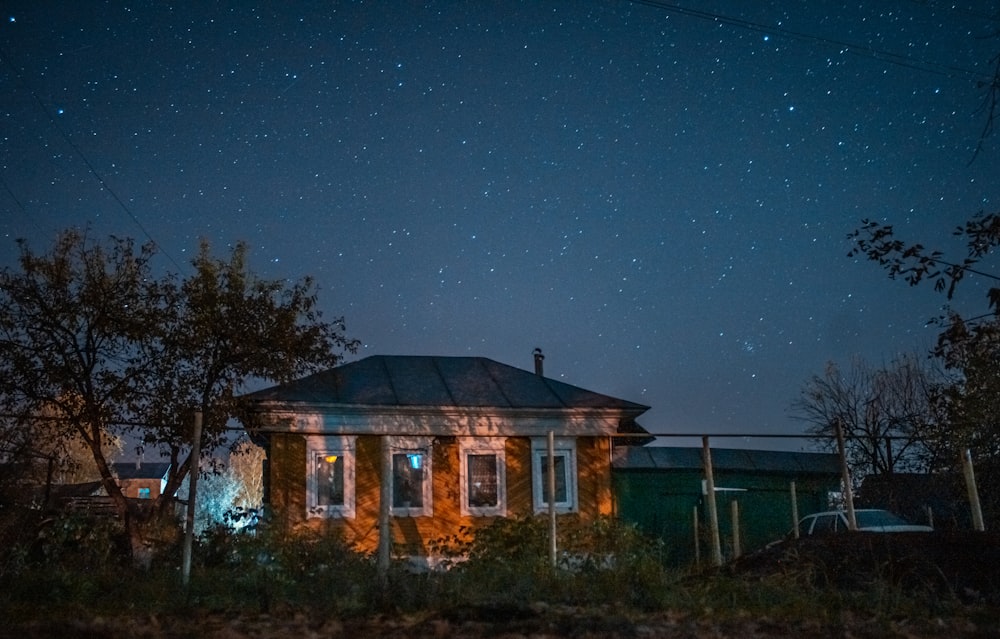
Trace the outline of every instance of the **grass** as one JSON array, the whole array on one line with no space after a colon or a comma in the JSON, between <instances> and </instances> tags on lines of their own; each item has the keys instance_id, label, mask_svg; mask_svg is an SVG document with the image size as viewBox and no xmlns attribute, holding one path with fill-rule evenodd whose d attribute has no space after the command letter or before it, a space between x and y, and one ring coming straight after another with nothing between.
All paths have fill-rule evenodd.
<instances>
[{"instance_id":1,"label":"grass","mask_svg":"<svg viewBox=\"0 0 1000 639\"><path fill-rule=\"evenodd\" d=\"M464 558L447 571L414 573L402 561L393 566L381 589L373 557L359 554L336 538L240 535L220 528L200 538L189 586L181 587L179 548L165 549L150 571L135 570L109 553L102 543L115 548L112 529L103 543L95 533L83 538L75 532L24 548L6 548L17 557L0 576L0 614L12 625L134 615L180 618L205 614L303 616L316 620L369 618L381 615L435 615L454 620L529 618L571 609L571 618L594 627L654 615L737 624L751 618L759 622L820 624L831 627L861 619L873 632L890 629L901 620L918 620L931 625L938 618L997 620L995 606L961 601L944 593L907 589L896 580L876 578L844 588L807 562L767 573L739 574L726 571L695 573L664 567L660 545L611 520L565 527L560 566L549 565L543 519L504 520L472 537L460 535L440 542L437 549ZM68 526L59 530L78 531L80 527Z\"/></svg>"}]
</instances>

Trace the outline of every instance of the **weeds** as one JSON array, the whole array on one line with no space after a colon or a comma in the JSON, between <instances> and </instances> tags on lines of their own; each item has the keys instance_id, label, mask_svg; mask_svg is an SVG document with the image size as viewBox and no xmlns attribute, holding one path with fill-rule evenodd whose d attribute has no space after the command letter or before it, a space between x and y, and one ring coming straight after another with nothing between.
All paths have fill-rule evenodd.
<instances>
[{"instance_id":1,"label":"weeds","mask_svg":"<svg viewBox=\"0 0 1000 639\"><path fill-rule=\"evenodd\" d=\"M335 537L288 535L268 529L237 530L233 525L209 529L199 538L189 588L180 587L180 548L167 548L150 571L135 570L124 558L118 529L71 518L47 521L26 549L8 549L0 578L0 613L13 621L36 618L43 609L47 618L130 613L175 615L184 611L217 611L236 614L298 612L318 620L370 616L377 612L436 613L453 617L534 614L539 610L578 609L611 616L658 612L713 619L802 619L835 624L847 614L882 621L947 613L949 605L928 592L908 590L891 567L884 566L878 578L845 586L833 578L831 565L807 563L797 556L784 570L754 575L715 572L691 575L664 567L662 545L611 519L587 522L569 518L560 522L557 561L552 564L545 518L500 519L474 533L464 529L431 545L434 552L448 558L443 569L417 572L403 560L393 565L381 590L374 560Z\"/></svg>"}]
</instances>

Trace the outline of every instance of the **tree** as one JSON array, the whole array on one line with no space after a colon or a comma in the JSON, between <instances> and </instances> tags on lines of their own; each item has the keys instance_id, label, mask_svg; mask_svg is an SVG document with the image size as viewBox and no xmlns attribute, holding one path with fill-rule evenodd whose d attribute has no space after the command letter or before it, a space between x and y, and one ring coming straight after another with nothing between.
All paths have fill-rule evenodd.
<instances>
[{"instance_id":1,"label":"tree","mask_svg":"<svg viewBox=\"0 0 1000 639\"><path fill-rule=\"evenodd\" d=\"M944 417L929 435L935 454L930 464L933 470L956 471L960 468L960 456L967 448L974 452L984 485L1000 485L1000 388L1000 287L993 285L986 290L987 313L967 319L945 305L945 313L935 320L943 327L933 351L951 376L939 394L939 411ZM925 249L922 244L908 244L896 238L892 226L866 220L849 237L855 245L848 256L863 255L886 269L891 278L901 277L913 287L929 280L936 291L945 293L948 302L952 300L960 283L969 275L978 276L997 283L1000 279L980 266L980 262L1000 246L1000 212L989 214L981 212L953 232L966 240L966 257L959 261L946 259L941 251ZM995 495L991 502L984 501L983 508L992 519L1000 516L1000 495Z\"/></svg>"},{"instance_id":2,"label":"tree","mask_svg":"<svg viewBox=\"0 0 1000 639\"><path fill-rule=\"evenodd\" d=\"M823 441L826 446L836 450L835 424L840 423L844 433L847 459L853 477L858 480L868 475L924 470L932 453L926 442L926 435L936 422L935 395L938 381L936 374L915 355L903 355L883 368L874 368L860 358L854 358L846 372L831 361L822 375L815 375L805 384L793 406L799 418L811 424L811 432Z\"/></svg>"},{"instance_id":3,"label":"tree","mask_svg":"<svg viewBox=\"0 0 1000 639\"><path fill-rule=\"evenodd\" d=\"M264 493L263 474L263 464L266 457L265 450L247 439L240 439L231 451L228 467L234 479L240 487L234 502L234 507L246 510L256 510L262 507Z\"/></svg>"},{"instance_id":4,"label":"tree","mask_svg":"<svg viewBox=\"0 0 1000 639\"><path fill-rule=\"evenodd\" d=\"M314 283L308 278L292 283L257 279L247 269L245 244L234 245L228 260L213 260L206 242L192 263L194 274L184 279L172 273L156 278L150 265L156 249L150 244L137 248L131 239L110 238L106 247L89 241L83 232L71 230L59 234L49 254L37 255L21 240L19 270L0 270L0 408L19 429L32 429L32 416L43 410L58 410L61 435L78 437L88 446L105 488L125 526L134 562L148 566L162 519L173 514L173 496L188 473L200 463L191 459L193 413L200 410L204 419L202 450L206 456L223 441L229 419L239 412L239 395L251 380L281 381L340 362L341 354L357 347L345 337L343 319L325 322L318 309ZM172 463L162 497L140 503L124 498L101 446L104 432L134 436Z\"/></svg>"},{"instance_id":5,"label":"tree","mask_svg":"<svg viewBox=\"0 0 1000 639\"><path fill-rule=\"evenodd\" d=\"M199 484L195 522L195 532L200 533L214 525L223 524L238 528L254 523L257 511L262 507L263 483L262 464L265 457L265 450L242 437L231 448L228 464L217 460L215 472L209 472L205 482ZM187 494L187 481L180 494Z\"/></svg>"}]
</instances>

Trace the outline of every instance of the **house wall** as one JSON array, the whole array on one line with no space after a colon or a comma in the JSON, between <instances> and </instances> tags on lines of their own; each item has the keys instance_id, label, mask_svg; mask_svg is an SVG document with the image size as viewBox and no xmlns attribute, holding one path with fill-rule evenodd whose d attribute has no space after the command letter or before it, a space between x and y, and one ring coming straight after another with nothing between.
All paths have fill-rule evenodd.
<instances>
[{"instance_id":1,"label":"house wall","mask_svg":"<svg viewBox=\"0 0 1000 639\"><path fill-rule=\"evenodd\" d=\"M377 550L381 467L381 441L379 436L357 436L355 452L355 516L351 518L327 517L308 517L306 512L307 450L305 437L296 434L274 433L271 437L268 466L270 475L270 507L276 522L290 532L312 532L341 536L363 553ZM460 491L460 447L457 439L452 437L435 438L431 453L433 496L433 516L393 517L392 526L394 551L401 554L429 556L434 541L459 533L461 528L472 530L490 524L496 517L474 517L461 514ZM585 520L612 513L610 457L610 443L608 438L585 437L576 439L576 458L579 513ZM520 517L532 514L531 440L526 437L508 437L505 444L507 517Z\"/></svg>"},{"instance_id":2,"label":"house wall","mask_svg":"<svg viewBox=\"0 0 1000 639\"><path fill-rule=\"evenodd\" d=\"M155 499L160 496L161 490L161 480L157 478L144 478L142 479L130 479L120 480L121 490L125 497L130 498L139 498L139 491L142 487L150 489L149 499Z\"/></svg>"}]
</instances>

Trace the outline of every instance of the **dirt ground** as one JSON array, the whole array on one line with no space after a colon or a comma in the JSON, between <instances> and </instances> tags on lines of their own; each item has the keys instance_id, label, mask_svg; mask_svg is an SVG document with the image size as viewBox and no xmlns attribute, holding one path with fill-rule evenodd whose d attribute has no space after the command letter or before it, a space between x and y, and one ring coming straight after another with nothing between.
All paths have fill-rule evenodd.
<instances>
[{"instance_id":1,"label":"dirt ground","mask_svg":"<svg viewBox=\"0 0 1000 639\"><path fill-rule=\"evenodd\" d=\"M0 630L0 638L52 638L106 639L120 637L155 639L186 637L228 639L391 638L467 639L485 637L502 639L533 638L616 639L620 638L709 639L771 639L791 637L832 638L873 638L896 637L909 639L975 637L997 637L1000 626L987 620L953 619L912 620L898 619L889 621L847 617L831 625L808 620L790 621L746 617L717 622L708 617L695 618L683 613L669 611L627 618L609 611L555 610L537 611L527 609L499 611L495 614L478 614L462 619L447 614L344 620L313 620L304 615L282 616L234 616L218 613L166 619L146 617L82 620L68 624L36 623L16 629Z\"/></svg>"}]
</instances>

